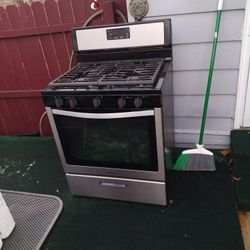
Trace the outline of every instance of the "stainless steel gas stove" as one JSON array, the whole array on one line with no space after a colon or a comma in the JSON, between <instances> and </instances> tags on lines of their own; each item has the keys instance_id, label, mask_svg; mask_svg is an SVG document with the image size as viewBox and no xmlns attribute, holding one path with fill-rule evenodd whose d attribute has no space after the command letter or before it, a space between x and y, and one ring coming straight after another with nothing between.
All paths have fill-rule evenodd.
<instances>
[{"instance_id":1,"label":"stainless steel gas stove","mask_svg":"<svg viewBox=\"0 0 250 250\"><path fill-rule=\"evenodd\" d=\"M72 31L73 43L78 62L77 66L50 83L42 93L50 123L69 186L72 194L149 203L163 205L167 204L165 171L170 163L168 156L173 144L173 107L171 62L172 58L171 31L170 19L157 21L76 29Z\"/></svg>"}]
</instances>

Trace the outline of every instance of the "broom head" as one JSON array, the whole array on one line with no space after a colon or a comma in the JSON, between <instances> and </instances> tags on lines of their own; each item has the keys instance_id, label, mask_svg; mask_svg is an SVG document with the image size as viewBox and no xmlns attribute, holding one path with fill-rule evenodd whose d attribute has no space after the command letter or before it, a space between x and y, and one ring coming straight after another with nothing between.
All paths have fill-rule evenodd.
<instances>
[{"instance_id":1,"label":"broom head","mask_svg":"<svg viewBox=\"0 0 250 250\"><path fill-rule=\"evenodd\" d=\"M187 171L214 171L216 170L215 166L213 153L203 147L205 146L203 145L196 144L197 148L183 151L182 153L176 162L174 168L173 167L174 170Z\"/></svg>"}]
</instances>

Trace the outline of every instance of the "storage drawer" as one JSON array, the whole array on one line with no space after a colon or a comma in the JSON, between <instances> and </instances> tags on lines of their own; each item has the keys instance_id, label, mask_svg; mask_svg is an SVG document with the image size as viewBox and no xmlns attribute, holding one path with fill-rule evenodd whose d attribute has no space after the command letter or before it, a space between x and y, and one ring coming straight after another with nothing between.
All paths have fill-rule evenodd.
<instances>
[{"instance_id":1,"label":"storage drawer","mask_svg":"<svg viewBox=\"0 0 250 250\"><path fill-rule=\"evenodd\" d=\"M86 196L90 196L102 198L114 199L132 201L146 203L162 205L167 205L166 186L164 182L146 181L134 179L114 178L99 176L68 174L67 172L66 176L72 194L77 195Z\"/></svg>"}]
</instances>

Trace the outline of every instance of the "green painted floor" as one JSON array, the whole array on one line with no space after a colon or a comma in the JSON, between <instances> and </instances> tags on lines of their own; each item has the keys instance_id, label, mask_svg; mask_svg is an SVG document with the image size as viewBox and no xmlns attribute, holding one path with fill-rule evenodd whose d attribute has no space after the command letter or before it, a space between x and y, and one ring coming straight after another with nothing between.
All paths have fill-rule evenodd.
<instances>
[{"instance_id":1,"label":"green painted floor","mask_svg":"<svg viewBox=\"0 0 250 250\"><path fill-rule=\"evenodd\" d=\"M82 197L72 197L68 189L53 139L46 139L26 137L0 137L0 188L5 189L58 195L64 201L64 210L58 222L44 245L44 249L56 249L61 250L68 249L103 250L206 250L244 250L230 175L225 161L218 157L216 172L205 173L177 172L169 171L167 175L169 200L171 200L171 205L165 207Z\"/></svg>"}]
</instances>

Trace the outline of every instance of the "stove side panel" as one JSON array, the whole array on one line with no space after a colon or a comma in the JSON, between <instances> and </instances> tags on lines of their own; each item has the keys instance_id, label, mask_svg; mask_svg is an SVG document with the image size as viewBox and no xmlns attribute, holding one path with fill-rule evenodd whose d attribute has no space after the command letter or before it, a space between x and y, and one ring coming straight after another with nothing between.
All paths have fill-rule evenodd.
<instances>
[{"instance_id":1,"label":"stove side panel","mask_svg":"<svg viewBox=\"0 0 250 250\"><path fill-rule=\"evenodd\" d=\"M169 65L168 64L164 70L165 72L166 70L166 74L163 86L161 100L162 98L163 114L163 125L164 133L165 153L165 157L166 165L167 169L171 169L173 167L172 158L173 160L174 146L175 142L174 141L174 117L173 86L173 81L172 64Z\"/></svg>"}]
</instances>

